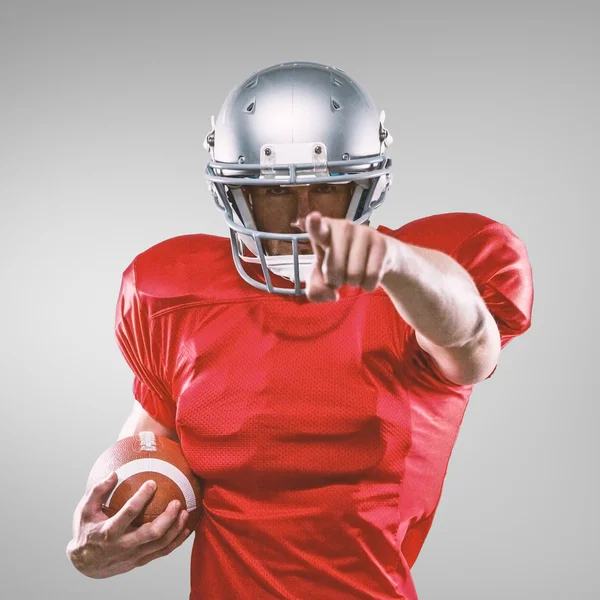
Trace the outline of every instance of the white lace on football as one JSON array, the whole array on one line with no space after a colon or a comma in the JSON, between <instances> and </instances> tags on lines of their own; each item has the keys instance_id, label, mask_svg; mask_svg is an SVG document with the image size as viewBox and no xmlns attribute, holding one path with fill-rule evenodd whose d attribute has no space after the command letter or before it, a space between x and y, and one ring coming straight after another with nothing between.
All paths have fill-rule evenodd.
<instances>
[{"instance_id":1,"label":"white lace on football","mask_svg":"<svg viewBox=\"0 0 600 600\"><path fill-rule=\"evenodd\" d=\"M146 451L157 451L155 434L151 431L139 432L139 438L141 446L141 450Z\"/></svg>"}]
</instances>

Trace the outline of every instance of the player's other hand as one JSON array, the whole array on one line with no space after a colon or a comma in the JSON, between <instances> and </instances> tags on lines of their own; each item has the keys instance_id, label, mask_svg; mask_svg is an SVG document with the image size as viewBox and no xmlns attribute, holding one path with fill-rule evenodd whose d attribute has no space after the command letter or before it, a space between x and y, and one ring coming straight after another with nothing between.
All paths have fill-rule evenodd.
<instances>
[{"instance_id":1,"label":"player's other hand","mask_svg":"<svg viewBox=\"0 0 600 600\"><path fill-rule=\"evenodd\" d=\"M102 504L107 498L117 482L117 476L113 473L110 477L98 483L81 500L77 506L73 518L73 537L66 549L67 556L78 571L91 578L101 579L124 573L158 558L169 554L184 542L190 533L189 529L184 529L188 513L173 503L151 522L135 527L132 523L151 499L155 491L147 481L113 517L107 517L102 511Z\"/></svg>"}]
</instances>

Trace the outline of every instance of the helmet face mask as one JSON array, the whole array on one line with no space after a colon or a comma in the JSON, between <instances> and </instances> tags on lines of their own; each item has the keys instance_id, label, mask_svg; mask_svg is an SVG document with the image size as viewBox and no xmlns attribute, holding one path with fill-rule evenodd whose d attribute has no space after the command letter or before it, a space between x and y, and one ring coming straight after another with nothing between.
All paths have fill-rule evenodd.
<instances>
[{"instance_id":1,"label":"helmet face mask","mask_svg":"<svg viewBox=\"0 0 600 600\"><path fill-rule=\"evenodd\" d=\"M290 186L322 183L337 184L353 181L356 185L345 217L357 224L367 223L374 209L380 206L391 183L391 160L385 156L385 149L391 142L391 137L383 127L384 112L379 116L369 95L340 70L315 63L284 63L258 72L230 93L204 143L212 158L206 166L207 183L217 207L222 212L229 227L234 261L238 272L247 283L271 293L301 295L305 293L301 283L306 281L315 256L299 254L298 242L309 239L307 233L276 233L259 231L241 186ZM269 256L263 250L262 241L269 239L291 242L292 254ZM266 284L254 278L244 267L244 263L260 263ZM294 282L294 288L273 286L269 271ZM244 253L244 247L251 252L251 257Z\"/></svg>"}]
</instances>

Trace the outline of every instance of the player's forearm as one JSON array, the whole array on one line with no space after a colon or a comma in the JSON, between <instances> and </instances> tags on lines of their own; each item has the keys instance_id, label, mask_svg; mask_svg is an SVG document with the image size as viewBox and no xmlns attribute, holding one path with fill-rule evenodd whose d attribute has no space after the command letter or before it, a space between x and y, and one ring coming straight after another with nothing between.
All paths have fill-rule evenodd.
<instances>
[{"instance_id":1,"label":"player's forearm","mask_svg":"<svg viewBox=\"0 0 600 600\"><path fill-rule=\"evenodd\" d=\"M391 265L381 282L381 286L389 296L402 318L423 336L434 344L445 347L462 345L473 339L484 325L486 307L476 287L467 271L451 257L439 251L415 246L390 238Z\"/></svg>"}]
</instances>

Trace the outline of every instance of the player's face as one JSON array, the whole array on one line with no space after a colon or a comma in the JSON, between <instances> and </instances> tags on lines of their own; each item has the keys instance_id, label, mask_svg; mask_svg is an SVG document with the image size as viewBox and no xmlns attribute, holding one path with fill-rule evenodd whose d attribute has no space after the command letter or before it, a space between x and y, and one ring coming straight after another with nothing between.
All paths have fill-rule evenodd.
<instances>
[{"instance_id":1,"label":"player's face","mask_svg":"<svg viewBox=\"0 0 600 600\"><path fill-rule=\"evenodd\" d=\"M355 184L351 182L346 184L317 184L294 186L250 186L242 188L254 217L258 231L277 233L299 233L300 230L290 224L298 219L306 217L311 211L318 211L325 217L345 219L354 189ZM265 240L263 248L270 255L292 254L292 243L280 240ZM312 248L307 240L306 244L299 244L299 254L312 254Z\"/></svg>"}]
</instances>

